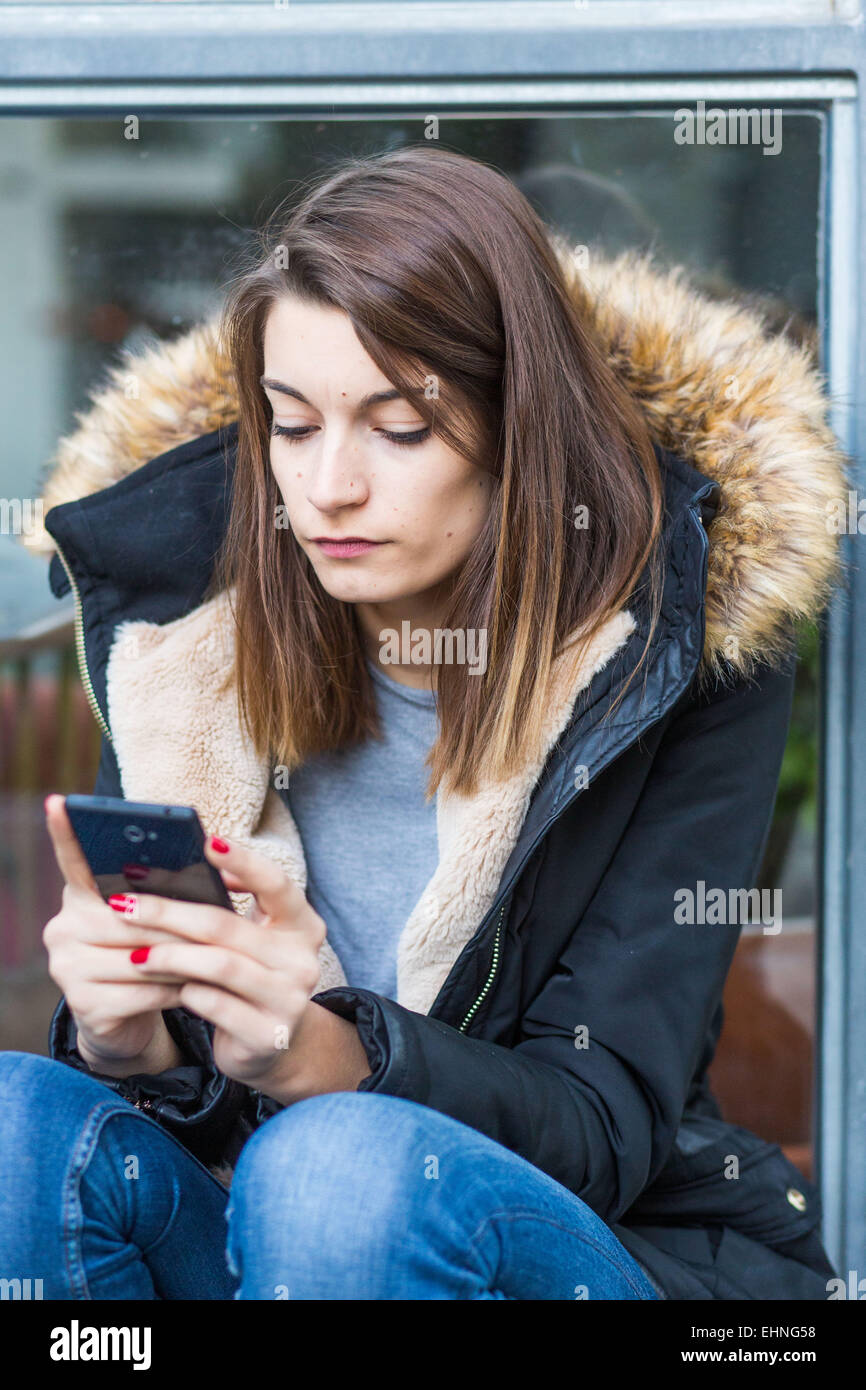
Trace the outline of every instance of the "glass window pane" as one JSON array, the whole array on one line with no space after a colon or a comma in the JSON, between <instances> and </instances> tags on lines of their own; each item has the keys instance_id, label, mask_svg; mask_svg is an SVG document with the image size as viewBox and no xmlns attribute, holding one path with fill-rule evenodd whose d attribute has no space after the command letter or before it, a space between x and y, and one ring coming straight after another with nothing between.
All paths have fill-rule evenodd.
<instances>
[{"instance_id":1,"label":"glass window pane","mask_svg":"<svg viewBox=\"0 0 866 1390\"><path fill-rule=\"evenodd\" d=\"M0 331L0 393L5 429L0 461L0 496L35 498L44 465L119 348L181 333L218 305L233 257L252 227L299 181L346 154L378 152L423 139L423 115L398 120L142 119L135 140L122 119L7 119L0 126L0 279L5 310ZM783 147L771 157L758 145L704 146L675 144L671 109L489 115L443 121L443 143L500 167L515 180L547 220L576 241L611 253L630 246L655 249L661 262L682 263L711 295L743 294L762 304L773 326L811 344L815 342L823 117L819 112L785 110ZM746 927L726 991L727 1024L711 1076L726 1114L788 1147L806 1170L810 1162L814 1007L815 828L817 641L805 635L793 725L761 883L783 889L785 928L775 937ZM58 901L42 826L41 797L47 790L91 789L98 750L95 729L75 677L68 626L38 655L2 646L0 822L4 932L0 944L4 996L18 999L16 1011L1 1011L0 1045L45 1050L46 999L57 994L45 974L40 930ZM41 560L23 552L12 536L0 534L0 641L58 614Z\"/></svg>"}]
</instances>

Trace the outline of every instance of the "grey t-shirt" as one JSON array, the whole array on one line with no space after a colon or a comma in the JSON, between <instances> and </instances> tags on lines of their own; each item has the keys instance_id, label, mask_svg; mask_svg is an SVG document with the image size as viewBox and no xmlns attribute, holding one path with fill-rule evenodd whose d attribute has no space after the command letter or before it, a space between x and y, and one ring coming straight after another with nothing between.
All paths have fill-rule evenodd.
<instances>
[{"instance_id":1,"label":"grey t-shirt","mask_svg":"<svg viewBox=\"0 0 866 1390\"><path fill-rule=\"evenodd\" d=\"M401 931L438 863L436 800L424 801L429 770L423 763L437 733L436 694L401 685L368 660L384 735L354 748L316 756L292 773L283 794L298 826L307 864L307 898L326 923L328 937L344 967L349 985L370 989L394 1000L397 992L396 953Z\"/></svg>"}]
</instances>

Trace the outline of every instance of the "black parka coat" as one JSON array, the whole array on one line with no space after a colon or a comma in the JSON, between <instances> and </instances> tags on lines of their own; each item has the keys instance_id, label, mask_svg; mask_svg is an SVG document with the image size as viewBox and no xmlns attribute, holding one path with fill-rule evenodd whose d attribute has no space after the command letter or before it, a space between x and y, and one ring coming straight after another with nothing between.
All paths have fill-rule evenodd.
<instances>
[{"instance_id":1,"label":"black parka coat","mask_svg":"<svg viewBox=\"0 0 866 1390\"><path fill-rule=\"evenodd\" d=\"M693 429L675 431L655 389L653 424L666 494L665 599L646 668L610 717L609 704L643 651L648 621L641 588L589 667L551 692L550 744L517 786L470 809L477 819L439 819L459 840L436 895L418 909L423 930L402 957L399 1001L339 982L339 964L326 963L316 1001L355 1022L372 1070L359 1089L404 1097L449 1114L522 1155L589 1203L645 1268L662 1296L675 1299L824 1299L833 1272L820 1241L820 1195L776 1146L723 1119L706 1078L722 1023L721 995L744 917L729 906L754 884L770 824L788 726L795 666L791 643L795 618L818 611L835 561L823 511L845 491L844 466L823 420L820 385L800 349L765 337L749 311L713 304L646 261L623 258L595 272L605 278L596 327L611 340L612 324L647 330L645 305L652 301L654 340L634 331L628 375L638 393L644 373L677 372L676 352L692 350L692 375L675 400ZM50 578L55 594L76 593L82 674L105 737L96 793L196 804L208 831L233 834L279 857L291 835L256 770L225 752L210 711L204 649L223 617L204 594L227 515L236 440L231 403L211 339L200 329L179 346L153 350L138 368L146 392L126 407L119 380L104 393L61 459L47 494L45 549L55 546ZM167 1127L202 1163L230 1170L247 1138L279 1104L216 1072L209 1024L182 1008L164 1014L186 1064L157 1076L100 1079ZM706 383L724 378L724 360L695 352L705 342L726 342L748 384L750 362L772 363L777 395L758 394L769 415L781 403L772 440L752 429L758 405L729 398L718 406L723 424L707 425ZM51 1056L83 1069L70 1012L61 1000L49 1031ZM722 919L684 920L678 903L722 889ZM189 711L202 711L195 738L214 755L183 763ZM236 773L244 785L246 822L225 792ZM181 404L173 434L163 431L168 390ZM190 401L201 402L202 356L211 415L196 416ZM86 444L110 430L109 465ZM786 467L779 445L801 452ZM164 749L165 780L152 766Z\"/></svg>"}]
</instances>

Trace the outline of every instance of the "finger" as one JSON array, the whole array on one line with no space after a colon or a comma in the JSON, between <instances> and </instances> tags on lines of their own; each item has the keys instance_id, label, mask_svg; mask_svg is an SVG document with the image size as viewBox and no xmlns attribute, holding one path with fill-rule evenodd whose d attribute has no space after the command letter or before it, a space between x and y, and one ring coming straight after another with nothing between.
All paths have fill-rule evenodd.
<instances>
[{"instance_id":1,"label":"finger","mask_svg":"<svg viewBox=\"0 0 866 1390\"><path fill-rule=\"evenodd\" d=\"M73 960L63 953L57 953L51 963L50 972L53 978L60 974L71 988L75 987L73 981L86 988L91 985L133 985L142 982L142 973L132 958L134 954L152 950L152 947L128 947L122 950L84 945L78 945ZM152 971L148 977L148 984L177 986L179 982L177 973L169 971Z\"/></svg>"},{"instance_id":2,"label":"finger","mask_svg":"<svg viewBox=\"0 0 866 1390\"><path fill-rule=\"evenodd\" d=\"M243 892L248 891L243 881L237 874L232 872L222 865L218 865L225 885L228 890L232 892Z\"/></svg>"},{"instance_id":3,"label":"finger","mask_svg":"<svg viewBox=\"0 0 866 1390\"><path fill-rule=\"evenodd\" d=\"M186 942L161 943L148 949L147 957L133 963L142 977L162 976L171 977L181 981L197 980L209 983L258 1003L257 995L266 988L264 968L245 957L213 945L203 945Z\"/></svg>"},{"instance_id":4,"label":"finger","mask_svg":"<svg viewBox=\"0 0 866 1390\"><path fill-rule=\"evenodd\" d=\"M184 982L195 981L210 984L247 1001L258 1008L280 1014L296 1005L303 1009L318 980L318 966L311 958L309 951L299 952L279 971L267 968L246 956L214 946L183 943L162 943L150 949L146 958L134 964L143 977L176 978Z\"/></svg>"},{"instance_id":5,"label":"finger","mask_svg":"<svg viewBox=\"0 0 866 1390\"><path fill-rule=\"evenodd\" d=\"M100 1016L120 1021L158 1010L181 1007L181 986L174 982L168 984L139 982L138 984L108 983L99 987L98 1002ZM71 992L66 992L66 1002L74 1015L83 1017L93 1012L93 991L89 992L87 1006L83 1009L74 987Z\"/></svg>"},{"instance_id":6,"label":"finger","mask_svg":"<svg viewBox=\"0 0 866 1390\"><path fill-rule=\"evenodd\" d=\"M66 882L97 894L98 889L86 859L69 820L64 797L58 794L50 794L45 800L46 824L51 837L57 861Z\"/></svg>"},{"instance_id":7,"label":"finger","mask_svg":"<svg viewBox=\"0 0 866 1390\"><path fill-rule=\"evenodd\" d=\"M226 884L232 891L253 893L260 909L274 919L274 925L279 929L291 929L301 924L309 905L302 889L274 860L220 837L210 836L205 843L205 853L209 861L223 873ZM232 875L233 883L228 883L228 875Z\"/></svg>"},{"instance_id":8,"label":"finger","mask_svg":"<svg viewBox=\"0 0 866 1390\"><path fill-rule=\"evenodd\" d=\"M125 893L114 895L110 901L128 923L149 928L157 927L178 937L205 944L217 944L256 960L265 965L277 965L280 958L280 938L269 924L265 926L250 918L243 918L228 909L170 899L158 895Z\"/></svg>"},{"instance_id":9,"label":"finger","mask_svg":"<svg viewBox=\"0 0 866 1390\"><path fill-rule=\"evenodd\" d=\"M98 904L93 902L91 894L73 886L68 886L64 891L64 911L49 920L43 931L42 940L47 950L65 949L69 943L84 944L101 947L114 947L129 950L138 945L151 945L161 941L175 939L175 934L166 928L143 926L113 910L100 899Z\"/></svg>"},{"instance_id":10,"label":"finger","mask_svg":"<svg viewBox=\"0 0 866 1390\"><path fill-rule=\"evenodd\" d=\"M222 1030L249 1052L251 1061L285 1049L289 1041L287 1025L257 1009L246 1001L213 986L198 982L187 982L180 990L181 1004ZM257 1062L257 1070L262 1070L261 1063Z\"/></svg>"},{"instance_id":11,"label":"finger","mask_svg":"<svg viewBox=\"0 0 866 1390\"><path fill-rule=\"evenodd\" d=\"M111 895L108 901L109 908L131 927L155 928L189 940L239 946L251 929L247 919L241 918L231 910L213 905L170 898L159 894L122 892Z\"/></svg>"}]
</instances>

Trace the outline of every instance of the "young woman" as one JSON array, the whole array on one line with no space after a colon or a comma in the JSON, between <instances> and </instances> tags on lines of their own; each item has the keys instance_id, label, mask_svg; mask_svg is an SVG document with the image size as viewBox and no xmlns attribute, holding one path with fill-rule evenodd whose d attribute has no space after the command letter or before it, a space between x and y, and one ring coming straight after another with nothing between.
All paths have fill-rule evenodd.
<instances>
[{"instance_id":1,"label":"young woman","mask_svg":"<svg viewBox=\"0 0 866 1390\"><path fill-rule=\"evenodd\" d=\"M62 451L46 492L54 592L76 594L83 679L104 737L97 793L196 805L240 915L137 890L103 903L70 831L61 796L48 798L46 816L67 887L44 939L63 998L51 1025L51 1059L13 1052L0 1056L0 1276L31 1271L51 1298L268 1299L485 1299L824 1298L833 1271L821 1245L818 1193L775 1146L722 1119L706 1080L721 1022L722 990L761 859L785 743L795 665L795 621L820 612L838 565L826 508L845 493L845 471L808 352L768 333L754 312L709 301L644 258L581 257L549 234L512 183L489 166L426 146L345 163L268 226L256 257L231 286L223 320L120 366Z\"/></svg>"}]
</instances>

